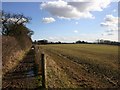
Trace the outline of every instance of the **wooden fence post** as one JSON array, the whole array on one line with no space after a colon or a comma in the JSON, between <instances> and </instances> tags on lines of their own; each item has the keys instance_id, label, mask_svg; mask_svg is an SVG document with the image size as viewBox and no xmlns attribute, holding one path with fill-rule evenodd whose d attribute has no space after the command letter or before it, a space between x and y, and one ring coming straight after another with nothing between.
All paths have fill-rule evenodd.
<instances>
[{"instance_id":1,"label":"wooden fence post","mask_svg":"<svg viewBox=\"0 0 120 90\"><path fill-rule=\"evenodd\" d=\"M45 74L45 55L43 54L41 54L41 60L42 72L42 87L45 88L46 88L46 84L45 77L46 79Z\"/></svg>"}]
</instances>

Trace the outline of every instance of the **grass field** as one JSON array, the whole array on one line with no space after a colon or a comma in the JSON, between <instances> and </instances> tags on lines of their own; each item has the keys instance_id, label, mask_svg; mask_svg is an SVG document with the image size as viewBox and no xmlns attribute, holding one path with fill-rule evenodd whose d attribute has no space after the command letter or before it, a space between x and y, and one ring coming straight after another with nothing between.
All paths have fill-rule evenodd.
<instances>
[{"instance_id":1,"label":"grass field","mask_svg":"<svg viewBox=\"0 0 120 90\"><path fill-rule=\"evenodd\" d=\"M51 66L51 70L48 68L49 75L48 76L52 81L56 80L56 81L58 80L59 82L57 86L58 87L93 87L97 88L102 87L106 88L119 87L118 80L118 76L120 73L118 69L118 46L107 45L83 44L58 44L54 45L41 45L38 47L51 57L53 61L47 60L48 64L49 62L48 67L51 61L51 64L54 60L54 66L50 65ZM57 78L53 80L52 79L52 78ZM55 68L58 68L56 71ZM62 73L57 73L57 72L61 72ZM56 83L55 81L54 84ZM48 81L50 81L49 79ZM55 87L54 85L53 87Z\"/></svg>"}]
</instances>

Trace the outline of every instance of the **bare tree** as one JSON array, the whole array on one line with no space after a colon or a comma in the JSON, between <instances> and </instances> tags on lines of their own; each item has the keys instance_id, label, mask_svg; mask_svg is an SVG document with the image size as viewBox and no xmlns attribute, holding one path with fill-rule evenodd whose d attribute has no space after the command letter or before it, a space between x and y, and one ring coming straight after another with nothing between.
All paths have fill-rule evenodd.
<instances>
[{"instance_id":1,"label":"bare tree","mask_svg":"<svg viewBox=\"0 0 120 90\"><path fill-rule=\"evenodd\" d=\"M2 35L8 35L11 30L13 30L17 29L17 25L25 25L25 24L30 22L31 18L30 17L26 17L22 14L15 14L7 13L3 11L2 12L2 18L1 16L0 20L2 23Z\"/></svg>"}]
</instances>

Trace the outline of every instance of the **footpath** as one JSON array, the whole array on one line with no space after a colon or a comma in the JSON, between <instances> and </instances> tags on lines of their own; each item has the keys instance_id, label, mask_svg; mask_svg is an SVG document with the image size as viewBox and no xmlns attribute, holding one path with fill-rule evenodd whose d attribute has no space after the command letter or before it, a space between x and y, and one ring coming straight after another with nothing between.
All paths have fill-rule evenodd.
<instances>
[{"instance_id":1,"label":"footpath","mask_svg":"<svg viewBox=\"0 0 120 90\"><path fill-rule=\"evenodd\" d=\"M19 61L19 63L14 69L10 71L3 77L2 82L2 86L3 90L5 88L7 89L12 88L16 89L14 88L19 89L35 89L42 88L41 83L40 84L41 80L40 74L38 77L37 70L38 70L36 66L35 59L35 50L33 49L31 49L26 55L23 60L22 59L20 63Z\"/></svg>"}]
</instances>

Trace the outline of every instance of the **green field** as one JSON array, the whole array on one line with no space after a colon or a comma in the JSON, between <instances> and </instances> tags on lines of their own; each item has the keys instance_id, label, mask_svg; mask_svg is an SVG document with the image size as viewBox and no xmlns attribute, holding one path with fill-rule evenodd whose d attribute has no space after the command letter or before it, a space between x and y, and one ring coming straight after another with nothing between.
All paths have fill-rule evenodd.
<instances>
[{"instance_id":1,"label":"green field","mask_svg":"<svg viewBox=\"0 0 120 90\"><path fill-rule=\"evenodd\" d=\"M109 87L107 88L114 87L119 87L118 82L118 76L120 73L118 69L118 46L107 45L93 44L58 44L53 45L40 45L39 48L44 51L44 53L48 54L56 64L55 65L60 68L61 73L58 74L58 79L56 73L56 80L59 79L63 79L64 80L59 80L60 82L59 84L58 82L58 87L97 87L95 88L102 87ZM54 73L47 71L52 75L48 75L51 76L55 77L54 74L55 72L54 70ZM65 78L61 78L63 77L60 75L64 75ZM49 61L50 63L50 60ZM52 69L52 66L51 67ZM60 84L62 85L59 85Z\"/></svg>"}]
</instances>

